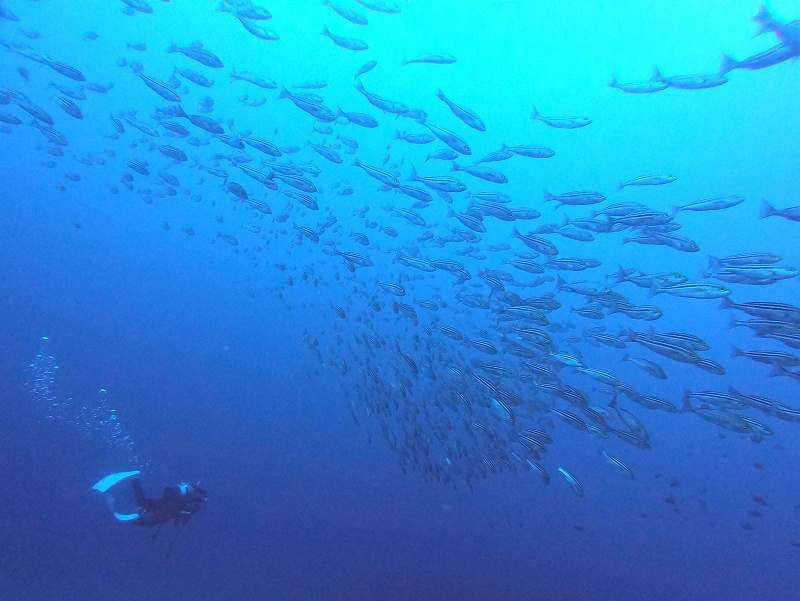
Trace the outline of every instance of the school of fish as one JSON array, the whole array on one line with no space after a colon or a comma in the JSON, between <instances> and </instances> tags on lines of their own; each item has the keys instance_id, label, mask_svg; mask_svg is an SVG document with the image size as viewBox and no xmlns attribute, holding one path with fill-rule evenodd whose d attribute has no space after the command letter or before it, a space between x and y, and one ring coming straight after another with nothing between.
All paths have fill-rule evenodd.
<instances>
[{"instance_id":1,"label":"school of fish","mask_svg":"<svg viewBox=\"0 0 800 601\"><path fill-rule=\"evenodd\" d=\"M626 479L635 476L624 457L663 442L652 438L646 425L662 419L698 419L759 442L769 438L773 419L800 423L800 407L786 400L761 396L755 379L751 390L729 386L725 377L730 366L744 360L763 364L763 374L800 382L800 305L747 300L754 286L782 286L800 274L776 253L746 250L723 258L703 255L703 242L682 234L680 220L694 213L721 212L747 202L761 217L800 222L800 206L778 208L773 203L726 194L659 209L624 199L627 189L669 187L678 177L664 172L620 180L613 202L602 191L561 189L556 181L543 192L530 190L523 201L504 192L506 162L557 160L558 148L497 142L497 150L481 158L474 157L468 140L491 135L492 125L441 89L430 103L444 103L453 116L447 123L430 122L427 111L381 96L367 42L370 20L396 18L402 7L387 0L355 0L347 6L325 0L331 26L319 25L333 52L361 54L366 62L346 81L274 82L264 70L226 67L225 58L198 41L156 49L146 41L129 41L121 50L120 77L134 78L156 107L150 116L135 112L119 97L119 109L105 119L105 136L93 142L104 149L67 157L68 140L58 126L69 120L83 121L94 95L115 95L115 84L91 83L84 74L93 66L67 64L36 50L41 34L20 28L17 35L0 40L23 80L0 86L0 128L7 142L29 152L23 128L36 128L42 168L65 172L62 190L78 183L85 170L99 165L114 176L103 194L138 199L157 208L164 199L203 207L197 222L180 228L190 237L200 228L216 231L210 241L262 269L272 289L289 307L293 285L319 288L316 310L327 327L306 331L305 344L322 365L340 372L355 425L369 420L396 454L403 471L417 470L426 479L461 486L500 472L525 472L548 484L553 473L563 477L578 497L585 495L579 473L548 461L548 450L559 441L558 427L565 425L606 444L599 457ZM780 42L765 52L738 61L725 54L718 74L664 76L657 68L649 81L609 84L632 95L719 87L738 69L758 70L800 57L800 21L780 22L762 5L753 21ZM710 358L726 353L687 331L660 328L662 295L675 297L698 312L711 303L729 313L731 327L751 330L752 347L732 349L729 363ZM296 106L296 119L307 123L310 137L288 146L271 137L272 122L259 132L238 130L231 115L217 114L211 92L225 86L247 92L237 100L255 111L278 101ZM269 10L245 0L226 0L218 6L220 26L236 25L265 44L285 44ZM658 273L601 262L591 248L598 238L659 248L666 268ZM592 118L534 109L528 121L533 138L537 128L578 129L591 126ZM458 60L452 54L425 49L390 69L447 69ZM702 276L699 280L668 269L672 252L702 255ZM388 150L383 162L368 161L359 141L362 130L377 130ZM719 382L712 390L683 390L681 372L700 369ZM157 11L144 0L120 0L123 14L153 20ZM324 102L327 87L351 89L353 104L343 109ZM148 55L167 52L176 58L172 74L147 69ZM403 153L421 144L430 148L426 158L411 165ZM599 349L615 368L597 367L589 358ZM0 19L19 21L6 2L0 2ZM554 209L564 217L560 222L540 223ZM561 251L578 245L586 250L576 256ZM84 43L92 44L101 34L88 32Z\"/></svg>"}]
</instances>

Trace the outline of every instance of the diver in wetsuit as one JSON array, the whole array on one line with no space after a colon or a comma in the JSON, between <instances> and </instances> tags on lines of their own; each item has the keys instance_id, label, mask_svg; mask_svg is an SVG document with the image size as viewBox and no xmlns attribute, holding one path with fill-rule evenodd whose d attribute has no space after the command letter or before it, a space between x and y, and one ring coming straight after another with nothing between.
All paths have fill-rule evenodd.
<instances>
[{"instance_id":1,"label":"diver in wetsuit","mask_svg":"<svg viewBox=\"0 0 800 601\"><path fill-rule=\"evenodd\" d=\"M132 488L139 508L138 517L133 520L133 524L147 526L156 525L160 526L171 521L177 525L186 523L190 517L202 509L207 499L207 493L198 485L193 486L186 483L167 486L159 498L148 498L144 492L138 477L132 480Z\"/></svg>"},{"instance_id":2,"label":"diver in wetsuit","mask_svg":"<svg viewBox=\"0 0 800 601\"><path fill-rule=\"evenodd\" d=\"M192 485L185 483L167 486L159 498L150 498L145 494L138 477L141 473L137 470L112 474L104 478L94 485L93 489L106 494L107 503L117 520L145 526L160 526L169 522L179 525L185 524L190 518L204 507L208 494L198 484ZM136 512L127 514L119 513L116 509L116 501L107 491L121 481L132 477L132 488L138 507Z\"/></svg>"}]
</instances>

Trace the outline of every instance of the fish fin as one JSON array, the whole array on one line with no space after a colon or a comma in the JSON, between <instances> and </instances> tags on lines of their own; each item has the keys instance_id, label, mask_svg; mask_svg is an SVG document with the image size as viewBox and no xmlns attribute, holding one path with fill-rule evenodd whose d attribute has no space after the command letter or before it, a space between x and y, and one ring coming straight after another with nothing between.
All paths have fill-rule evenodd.
<instances>
[{"instance_id":1,"label":"fish fin","mask_svg":"<svg viewBox=\"0 0 800 601\"><path fill-rule=\"evenodd\" d=\"M754 37L758 37L765 33L766 33L772 30L771 29L766 23L762 22L759 21L755 32L753 36Z\"/></svg>"},{"instance_id":2,"label":"fish fin","mask_svg":"<svg viewBox=\"0 0 800 601\"><path fill-rule=\"evenodd\" d=\"M762 202L760 212L760 218L764 218L778 214L776 210L766 199L762 199Z\"/></svg>"},{"instance_id":3,"label":"fish fin","mask_svg":"<svg viewBox=\"0 0 800 601\"><path fill-rule=\"evenodd\" d=\"M721 57L721 61L719 70L719 74L724 75L733 70L738 68L739 64L736 60L726 53L722 53Z\"/></svg>"},{"instance_id":4,"label":"fish fin","mask_svg":"<svg viewBox=\"0 0 800 601\"><path fill-rule=\"evenodd\" d=\"M779 364L773 362L772 368L767 377L775 377L784 375L787 371Z\"/></svg>"},{"instance_id":5,"label":"fish fin","mask_svg":"<svg viewBox=\"0 0 800 601\"><path fill-rule=\"evenodd\" d=\"M654 65L651 77L651 81L663 82L665 80L664 79L658 67Z\"/></svg>"},{"instance_id":6,"label":"fish fin","mask_svg":"<svg viewBox=\"0 0 800 601\"><path fill-rule=\"evenodd\" d=\"M708 270L713 273L718 272L722 267L722 263L720 259L709 255L708 258Z\"/></svg>"},{"instance_id":7,"label":"fish fin","mask_svg":"<svg viewBox=\"0 0 800 601\"><path fill-rule=\"evenodd\" d=\"M763 1L759 6L757 14L751 18L751 21L763 24L765 21L773 19L767 8Z\"/></svg>"}]
</instances>

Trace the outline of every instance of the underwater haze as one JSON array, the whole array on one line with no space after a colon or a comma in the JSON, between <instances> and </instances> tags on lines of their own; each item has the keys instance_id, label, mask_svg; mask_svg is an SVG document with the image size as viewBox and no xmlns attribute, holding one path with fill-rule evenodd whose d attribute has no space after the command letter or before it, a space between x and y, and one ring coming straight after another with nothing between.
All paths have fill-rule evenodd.
<instances>
[{"instance_id":1,"label":"underwater haze","mask_svg":"<svg viewBox=\"0 0 800 601\"><path fill-rule=\"evenodd\" d=\"M800 6L793 2L713 1L231 0L0 0L0 548L0 600L166 600L695 601L796 600L800 557L800 243L800 118ZM135 471L149 496L180 483L199 483L209 496L204 508L157 529L115 519L111 497L91 487L112 473ZM115 510L143 515L126 483L114 486Z\"/></svg>"}]
</instances>

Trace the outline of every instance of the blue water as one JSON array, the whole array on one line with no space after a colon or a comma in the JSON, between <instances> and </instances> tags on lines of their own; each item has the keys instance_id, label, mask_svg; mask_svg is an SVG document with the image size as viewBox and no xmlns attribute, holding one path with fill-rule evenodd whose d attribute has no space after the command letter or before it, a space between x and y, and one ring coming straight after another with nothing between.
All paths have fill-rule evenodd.
<instances>
[{"instance_id":1,"label":"blue water","mask_svg":"<svg viewBox=\"0 0 800 601\"><path fill-rule=\"evenodd\" d=\"M684 298L621 283L612 290L664 314L644 323L600 306L601 320L571 312L595 300L557 287L555 279L612 286L618 266L725 286L734 302L798 303L796 277L755 285L704 276L709 258L756 252L779 254L781 269L800 265L796 222L779 216L759 219L763 198L779 209L797 206L798 72L793 60L760 70L734 69L720 87L632 95L607 86L612 74L622 83L648 82L654 64L667 76L716 73L722 51L741 61L779 43L772 32L753 38L757 2L672 2L656 8L639 2L397 2L395 15L347 3L370 21L365 27L350 23L321 2L274 0L264 5L273 18L249 23L272 30L280 40L259 40L210 0L149 1L153 14L135 13L124 3L3 1L19 20L0 19L0 38L17 51L0 49L0 112L22 120L0 136L0 599L251 599L600 600L795 600L800 538L797 423L752 408L724 411L770 428L737 432L702 419L703 405L673 414L640 406L624 390L660 397L682 410L684 390L727 392L729 387L797 408L798 378L770 377L771 365L731 355L731 347L799 354L798 350L729 323L754 317L720 306L720 299ZM530 249L511 234L580 218L619 202L638 202L657 212L705 198L733 195L746 199L728 210L677 213L678 234L697 243L698 253L624 241L638 232L598 233L590 243L544 232L563 258L596 258L602 265L576 272L545 269L540 286L504 288L526 300L551 294L563 306L545 313L550 326L502 319L504 302L482 270L502 270L524 284L538 279L505 263ZM302 164L317 189L318 212L283 194L294 189L274 176L279 191L269 190L217 155L238 152L184 119L156 114L171 106L131 71L134 60L154 79L167 83L175 66L216 80L209 89L179 78L183 110L213 118L230 134L263 138L288 151L276 161L246 145L255 169ZM184 527L153 532L116 522L92 484L109 473L142 468L142 484L154 496L169 483L199 480L209 493L208 506ZM548 146L552 159L514 158L482 164L506 174L508 184L489 183L426 156L447 146L440 141L418 146L394 139L396 130L419 134L430 131L412 119L380 111L353 88L353 75L370 59L378 65L360 78L367 91L428 113L428 123L458 134L473 150L457 162L468 166L504 144ZM407 183L412 164L422 176L452 176L469 189L414 209L428 224L418 227L383 207L411 208L415 199L390 189L351 164L355 158ZM711 347L699 355L724 367L723 376L656 354L629 340L620 329L647 330L699 336ZM300 93L317 93L327 108L370 114L379 127L319 122L273 90L229 79L233 67ZM447 213L468 211L471 193L500 192L543 215L513 224L485 215L483 233L472 232ZM606 416L603 428L527 367L523 360L554 371ZM160 126L154 140L129 125L118 135L108 117L125 111L150 125L172 120L209 145L196 147ZM56 158L18 100L46 109L69 143ZM104 94L86 90L79 121L60 109L51 82L77 90L93 82L113 87ZM613 396L646 427L649 451L627 443L613 431L631 431L608 405ZM544 192L602 191L603 204L559 207L542 201ZM220 168L273 213L257 212L197 165ZM403 257L460 261L472 279L402 264ZM197 41L225 63L217 70L165 49ZM487 132L472 130L435 97L438 90L481 117ZM602 383L558 362L556 351L617 377L617 384ZM560 130L530 119L533 105L546 117L590 117L587 127ZM525 430L542 430L553 439L537 459L518 440ZM539 328L554 340L547 350L507 332L514 325ZM354 53L319 35L325 25L335 34L365 40L370 49ZM616 189L617 182L651 174L676 176L674 183ZM626 354L658 362L668 376L658 380L621 358ZM512 418L474 376L516 396ZM73 66L87 81L73 81L26 54ZM769 8L782 23L800 17L795 3L774 1ZM454 64L400 63L431 51L453 55ZM151 142L178 147L190 158L179 165L149 147ZM586 329L601 326L626 349L595 344ZM571 428L550 407L580 415L589 431ZM630 481L601 455L602 450L623 461L636 477ZM343 164L331 163L306 143L334 147ZM374 265L351 264L336 252L363 253ZM294 225L317 229L319 243L300 238ZM151 176L140 175L125 163L146 158ZM512 339L534 350L525 359L510 353ZM480 370L481 361L512 370L501 377ZM377 282L402 283L406 296L393 296ZM578 497L558 468L577 477L584 494ZM477 294L490 308L472 308L458 299ZM484 354L468 340L488 341L498 354ZM458 328L467 341L445 337L440 327ZM325 81L323 89L293 90L306 81ZM173 196L158 173L178 177ZM458 231L476 236L470 241L444 241ZM548 486L526 457L550 473ZM336 134L358 141L353 154ZM205 96L213 99L213 112L200 113ZM359 245L352 232L367 234L368 246ZM415 321L393 302L415 308ZM87 167L83 157L105 158Z\"/></svg>"}]
</instances>

